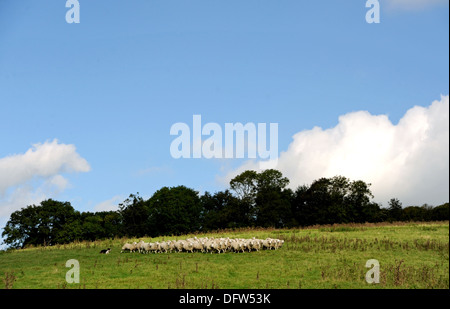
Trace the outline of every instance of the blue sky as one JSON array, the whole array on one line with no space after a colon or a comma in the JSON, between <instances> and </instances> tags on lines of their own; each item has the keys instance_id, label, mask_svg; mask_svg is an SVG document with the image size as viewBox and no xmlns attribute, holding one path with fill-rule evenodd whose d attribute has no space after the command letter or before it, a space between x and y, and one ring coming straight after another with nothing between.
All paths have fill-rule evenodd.
<instances>
[{"instance_id":1,"label":"blue sky","mask_svg":"<svg viewBox=\"0 0 450 309\"><path fill-rule=\"evenodd\" d=\"M67 24L65 1L0 0L0 158L3 162L3 190L0 194L3 220L22 203L38 202L41 197L70 201L79 211L92 211L118 204L130 194L138 192L146 198L163 186L186 185L202 192L226 189L226 176L246 164L244 159L173 159L170 154L170 145L175 137L168 134L173 123L184 122L191 126L193 114L201 114L203 123L279 123L278 146L280 153L288 150L295 134L319 127L325 130L337 127L342 115L365 110L372 116L385 115L394 126L415 106L429 107L434 100L443 101L444 111L449 107L440 97L449 95L449 22L448 1L421 1L381 0L381 23L369 25L364 18L368 10L363 0L341 1L196 0L192 1L167 0L97 1L80 0L80 24ZM71 145L75 148L60 166L36 173L38 162L27 163L30 167L15 183L8 183L7 158L20 159L37 144L50 144L56 139L56 145ZM448 148L433 150L443 159L436 170L448 169ZM434 203L448 202L448 189L442 189ZM448 116L439 130L448 138ZM448 188L448 171L441 176ZM405 189L404 200L408 200L410 189ZM51 161L54 153L50 151L45 158Z\"/></svg>"}]
</instances>

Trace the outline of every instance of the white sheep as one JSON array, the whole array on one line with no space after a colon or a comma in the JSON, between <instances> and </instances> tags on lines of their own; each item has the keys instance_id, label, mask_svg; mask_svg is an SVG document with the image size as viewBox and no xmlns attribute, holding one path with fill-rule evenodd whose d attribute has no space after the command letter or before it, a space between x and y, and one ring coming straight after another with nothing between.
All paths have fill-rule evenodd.
<instances>
[{"instance_id":1,"label":"white sheep","mask_svg":"<svg viewBox=\"0 0 450 309\"><path fill-rule=\"evenodd\" d=\"M145 254L149 253L149 252L151 249L150 243L144 243L142 247L142 249L141 253L147 253Z\"/></svg>"},{"instance_id":2,"label":"white sheep","mask_svg":"<svg viewBox=\"0 0 450 309\"><path fill-rule=\"evenodd\" d=\"M183 250L183 246L184 240L177 240L179 241L175 241L174 243L175 249L176 247L177 252L182 252Z\"/></svg>"},{"instance_id":3,"label":"white sheep","mask_svg":"<svg viewBox=\"0 0 450 309\"><path fill-rule=\"evenodd\" d=\"M168 242L168 250L170 253L174 251L176 249L175 244L176 243L170 240Z\"/></svg>"},{"instance_id":4,"label":"white sheep","mask_svg":"<svg viewBox=\"0 0 450 309\"><path fill-rule=\"evenodd\" d=\"M265 249L270 249L271 247L271 240L270 238L266 238L266 239L262 241L262 247Z\"/></svg>"},{"instance_id":5,"label":"white sheep","mask_svg":"<svg viewBox=\"0 0 450 309\"><path fill-rule=\"evenodd\" d=\"M139 253L142 253L143 249L144 251L144 246L145 242L141 240L136 246L137 246L137 251L138 249Z\"/></svg>"},{"instance_id":6,"label":"white sheep","mask_svg":"<svg viewBox=\"0 0 450 309\"><path fill-rule=\"evenodd\" d=\"M135 242L132 244L127 243L123 245L121 252L122 253L126 251L133 252L136 250L137 250L137 243Z\"/></svg>"},{"instance_id":7,"label":"white sheep","mask_svg":"<svg viewBox=\"0 0 450 309\"><path fill-rule=\"evenodd\" d=\"M214 239L209 239L205 244L205 248L206 252L214 253L212 252L214 251L216 247L216 243L215 243Z\"/></svg>"},{"instance_id":8,"label":"white sheep","mask_svg":"<svg viewBox=\"0 0 450 309\"><path fill-rule=\"evenodd\" d=\"M215 241L215 245L214 247L216 251L220 254L224 247L224 241L219 239Z\"/></svg>"},{"instance_id":9,"label":"white sheep","mask_svg":"<svg viewBox=\"0 0 450 309\"><path fill-rule=\"evenodd\" d=\"M224 253L229 251L238 252L268 250L276 250L282 247L284 240L268 238L264 239L258 239L254 237L250 239L237 238L231 239L229 237L225 238L204 237L202 238L193 237L185 240L180 240L174 241L170 240L151 243L146 243L143 241L135 242L131 244L129 243L124 244L121 253L126 251L133 252L138 251L142 253L147 253L152 252L156 253L179 252L200 252L205 253L209 252L212 254L213 252Z\"/></svg>"},{"instance_id":10,"label":"white sheep","mask_svg":"<svg viewBox=\"0 0 450 309\"><path fill-rule=\"evenodd\" d=\"M193 253L193 248L194 250L193 243L189 241L187 241L183 243L183 248L185 251L189 251L189 252Z\"/></svg>"},{"instance_id":11,"label":"white sheep","mask_svg":"<svg viewBox=\"0 0 450 309\"><path fill-rule=\"evenodd\" d=\"M231 241L231 249L236 253L237 253L241 250L242 244L239 240L235 240Z\"/></svg>"},{"instance_id":12,"label":"white sheep","mask_svg":"<svg viewBox=\"0 0 450 309\"><path fill-rule=\"evenodd\" d=\"M156 243L149 243L150 250L148 251L151 251L155 253L157 253L159 249L159 245L156 241Z\"/></svg>"},{"instance_id":13,"label":"white sheep","mask_svg":"<svg viewBox=\"0 0 450 309\"><path fill-rule=\"evenodd\" d=\"M275 242L275 249L277 249L281 248L284 243L284 240L276 239Z\"/></svg>"},{"instance_id":14,"label":"white sheep","mask_svg":"<svg viewBox=\"0 0 450 309\"><path fill-rule=\"evenodd\" d=\"M164 241L160 243L160 252L162 252L167 253L167 252L169 248L169 246L167 242Z\"/></svg>"},{"instance_id":15,"label":"white sheep","mask_svg":"<svg viewBox=\"0 0 450 309\"><path fill-rule=\"evenodd\" d=\"M197 251L197 252L199 251L203 253L204 251L204 243L198 240L192 243L193 245L193 249Z\"/></svg>"},{"instance_id":16,"label":"white sheep","mask_svg":"<svg viewBox=\"0 0 450 309\"><path fill-rule=\"evenodd\" d=\"M250 250L254 250L259 251L261 248L261 244L259 239L253 239L249 241L249 244Z\"/></svg>"}]
</instances>

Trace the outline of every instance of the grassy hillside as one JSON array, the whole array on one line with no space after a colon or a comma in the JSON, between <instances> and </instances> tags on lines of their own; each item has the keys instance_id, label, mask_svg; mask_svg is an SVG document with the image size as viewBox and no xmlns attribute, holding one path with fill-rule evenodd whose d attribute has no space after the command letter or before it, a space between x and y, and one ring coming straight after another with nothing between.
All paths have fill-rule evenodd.
<instances>
[{"instance_id":1,"label":"grassy hillside","mask_svg":"<svg viewBox=\"0 0 450 309\"><path fill-rule=\"evenodd\" d=\"M272 237L286 240L284 246L278 250L243 253L210 254L200 253L166 253L154 254L120 253L122 243L139 239L119 239L89 242L83 242L51 247L37 247L0 253L0 288L7 288L156 288L160 289L175 288L267 288L271 289L298 288L449 288L449 222L437 222L436 223L380 224L320 226L306 229L250 229L203 234L197 236L260 238ZM380 264L380 284L368 284L365 280L365 274L369 269L365 265L368 259L377 259ZM80 265L80 283L68 284L65 279L68 269L65 265L68 259L77 259ZM141 238L145 241L184 239L194 235L186 235L177 237ZM100 250L111 246L112 252L107 255L98 254Z\"/></svg>"}]
</instances>

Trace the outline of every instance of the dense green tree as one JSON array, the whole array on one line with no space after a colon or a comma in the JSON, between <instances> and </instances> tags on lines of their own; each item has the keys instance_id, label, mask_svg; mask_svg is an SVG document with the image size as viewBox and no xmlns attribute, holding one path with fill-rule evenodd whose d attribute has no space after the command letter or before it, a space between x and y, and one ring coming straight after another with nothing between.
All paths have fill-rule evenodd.
<instances>
[{"instance_id":1,"label":"dense green tree","mask_svg":"<svg viewBox=\"0 0 450 309\"><path fill-rule=\"evenodd\" d=\"M297 188L294 194L292 202L292 211L296 221L302 225L325 224L359 222L378 220L372 218L379 207L370 201L373 196L369 188L370 185L360 180L356 181L351 181L345 177L341 176L336 176L331 178L321 178L315 181L309 186L305 185Z\"/></svg>"},{"instance_id":2,"label":"dense green tree","mask_svg":"<svg viewBox=\"0 0 450 309\"><path fill-rule=\"evenodd\" d=\"M231 189L239 200L239 207L242 209L239 211L233 211L234 223L238 226L245 222L245 223L252 226L256 218L255 217L255 201L258 190L258 173L252 170L248 170L233 178L230 182L230 187Z\"/></svg>"},{"instance_id":3,"label":"dense green tree","mask_svg":"<svg viewBox=\"0 0 450 309\"><path fill-rule=\"evenodd\" d=\"M400 215L396 214L398 215L395 217L400 217L402 220L407 221L423 221L423 220L426 210L420 207L416 206L409 206L399 210ZM390 217L390 221L395 221L394 217Z\"/></svg>"},{"instance_id":4,"label":"dense green tree","mask_svg":"<svg viewBox=\"0 0 450 309\"><path fill-rule=\"evenodd\" d=\"M433 208L431 212L431 220L442 221L449 220L450 218L449 204L448 202L446 203Z\"/></svg>"},{"instance_id":5,"label":"dense green tree","mask_svg":"<svg viewBox=\"0 0 450 309\"><path fill-rule=\"evenodd\" d=\"M391 221L399 221L403 219L403 215L402 204L397 198L392 198L388 203L389 207L388 209L389 215L388 220Z\"/></svg>"},{"instance_id":6,"label":"dense green tree","mask_svg":"<svg viewBox=\"0 0 450 309\"><path fill-rule=\"evenodd\" d=\"M103 234L105 238L109 238L120 237L124 235L123 232L123 226L122 219L118 211L107 211L103 212L98 212L97 214L103 217L104 234Z\"/></svg>"},{"instance_id":7,"label":"dense green tree","mask_svg":"<svg viewBox=\"0 0 450 309\"><path fill-rule=\"evenodd\" d=\"M202 208L203 212L203 219L202 230L211 230L229 228L244 227L249 226L249 222L248 215L249 211L248 204L244 203L239 199L231 194L230 190L216 192L213 196L207 192L201 197Z\"/></svg>"},{"instance_id":8,"label":"dense green tree","mask_svg":"<svg viewBox=\"0 0 450 309\"><path fill-rule=\"evenodd\" d=\"M282 190L275 188L270 188L270 189L259 191L256 198L257 211L256 216L256 225L263 227L272 227L281 228L293 225L295 221L292 214L291 201L293 194L292 190L288 189Z\"/></svg>"},{"instance_id":9,"label":"dense green tree","mask_svg":"<svg viewBox=\"0 0 450 309\"><path fill-rule=\"evenodd\" d=\"M235 221L238 225L241 224L263 226L284 226L292 218L291 213L290 200L292 192L284 192L285 188L289 183L288 178L284 177L280 171L273 169L268 169L259 173L255 171L248 170L238 175L230 181L230 187L235 193L239 201L238 205L242 211L234 211L235 215L239 214L239 220Z\"/></svg>"},{"instance_id":10,"label":"dense green tree","mask_svg":"<svg viewBox=\"0 0 450 309\"><path fill-rule=\"evenodd\" d=\"M119 204L119 211L121 219L122 224L122 228L123 234L132 237L140 237L149 234L149 210L148 205L138 193L136 194L131 194L124 202Z\"/></svg>"},{"instance_id":11,"label":"dense green tree","mask_svg":"<svg viewBox=\"0 0 450 309\"><path fill-rule=\"evenodd\" d=\"M255 211L254 216L256 225L264 227L274 227L281 228L292 222L292 218L291 201L293 193L292 190L285 188L289 183L289 179L283 176L280 171L273 169L268 169L257 174L257 191L255 201Z\"/></svg>"},{"instance_id":12,"label":"dense green tree","mask_svg":"<svg viewBox=\"0 0 450 309\"><path fill-rule=\"evenodd\" d=\"M387 210L382 208L380 204L374 202L370 202L369 204L365 206L362 210L362 214L363 220L360 221L363 222L371 222L369 223L381 222L386 221L387 216L388 218Z\"/></svg>"},{"instance_id":13,"label":"dense green tree","mask_svg":"<svg viewBox=\"0 0 450 309\"><path fill-rule=\"evenodd\" d=\"M22 208L22 210L13 212L10 216L10 218L7 222L2 233L2 237L5 237L4 242L7 245L12 248L19 248L24 246L29 243L30 244L37 243L41 244L44 240L44 238L39 237L39 224L38 211L37 206L33 205Z\"/></svg>"},{"instance_id":14,"label":"dense green tree","mask_svg":"<svg viewBox=\"0 0 450 309\"><path fill-rule=\"evenodd\" d=\"M208 192L204 192L206 193L200 197L202 208L202 229L204 230L221 229L226 227L227 223L227 219L224 212L227 203L225 193L221 192L218 192L212 195Z\"/></svg>"},{"instance_id":15,"label":"dense green tree","mask_svg":"<svg viewBox=\"0 0 450 309\"><path fill-rule=\"evenodd\" d=\"M179 186L175 187L164 187L154 193L152 197L146 202L149 210L148 224L150 229L149 235L153 236L164 235L177 235L196 231L200 230L202 218L201 219L202 212L200 200L198 192L184 186Z\"/></svg>"},{"instance_id":16,"label":"dense green tree","mask_svg":"<svg viewBox=\"0 0 450 309\"><path fill-rule=\"evenodd\" d=\"M252 170L248 170L233 178L230 182L230 188L234 191L238 198L249 203L249 204L253 204L256 197L257 190L258 184L258 173Z\"/></svg>"},{"instance_id":17,"label":"dense green tree","mask_svg":"<svg viewBox=\"0 0 450 309\"><path fill-rule=\"evenodd\" d=\"M374 197L370 189L370 184L367 183L361 180L353 181L348 180L347 186L348 190L344 198L344 204L346 205L347 213L346 222L360 222L373 221L372 215L374 215L374 212L378 205L371 202L371 199Z\"/></svg>"},{"instance_id":18,"label":"dense green tree","mask_svg":"<svg viewBox=\"0 0 450 309\"><path fill-rule=\"evenodd\" d=\"M11 214L10 220L7 223L2 234L2 238L6 236L5 243L11 247L23 247L29 245L36 245L40 244L51 245L59 243L66 243L75 240L78 236L67 229L67 226L70 226L78 219L79 213L75 211L69 202L61 202L50 199L41 202L38 206L34 205L28 206Z\"/></svg>"},{"instance_id":19,"label":"dense green tree","mask_svg":"<svg viewBox=\"0 0 450 309\"><path fill-rule=\"evenodd\" d=\"M288 178L283 176L281 172L277 170L273 169L268 169L259 173L256 178L257 182L256 181L257 187L257 192L269 190L275 190L280 191L284 190L289 183L290 182Z\"/></svg>"},{"instance_id":20,"label":"dense green tree","mask_svg":"<svg viewBox=\"0 0 450 309\"><path fill-rule=\"evenodd\" d=\"M81 214L81 219L82 239L84 240L88 240L95 241L93 240L104 238L104 232L103 225L102 227L103 222L102 218L94 213L86 212Z\"/></svg>"}]
</instances>

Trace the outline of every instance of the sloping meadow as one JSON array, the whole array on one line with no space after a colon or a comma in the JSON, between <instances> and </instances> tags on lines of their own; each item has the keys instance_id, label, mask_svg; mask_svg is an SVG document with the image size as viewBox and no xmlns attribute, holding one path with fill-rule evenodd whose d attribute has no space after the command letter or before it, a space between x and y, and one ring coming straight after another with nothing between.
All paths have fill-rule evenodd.
<instances>
[{"instance_id":1,"label":"sloping meadow","mask_svg":"<svg viewBox=\"0 0 450 309\"><path fill-rule=\"evenodd\" d=\"M190 289L296 289L347 288L449 288L449 222L429 223L369 224L355 224L311 227L303 229L246 229L218 231L213 233L152 238L125 238L88 242L79 242L49 247L34 247L0 253L0 283L2 288L66 288L75 289L82 288L120 289L124 288L153 289L185 288ZM284 240L283 246L276 250L266 250L213 254L200 252L142 253L121 253L122 244L142 241L151 242L186 239L191 237L263 239L270 238ZM378 282L369 283L366 274L374 272L373 265L365 266L368 260L375 260L379 263ZM78 273L74 274L74 264L66 265L69 260L77 260ZM111 248L110 254L100 254L100 250ZM78 283L72 283L77 275Z\"/></svg>"}]
</instances>

